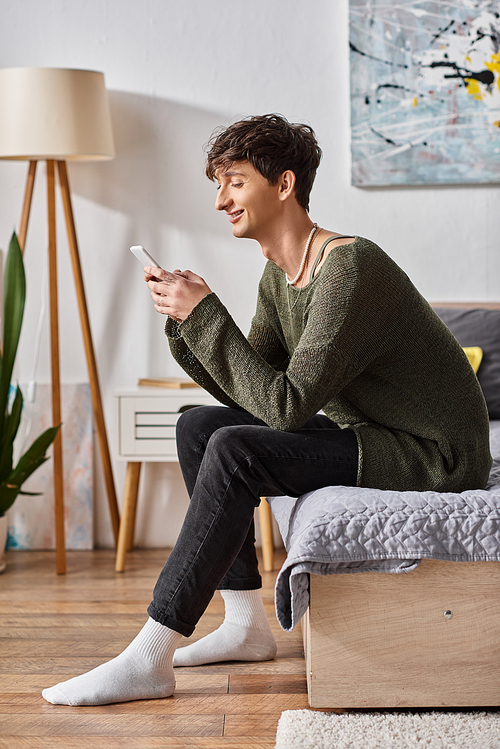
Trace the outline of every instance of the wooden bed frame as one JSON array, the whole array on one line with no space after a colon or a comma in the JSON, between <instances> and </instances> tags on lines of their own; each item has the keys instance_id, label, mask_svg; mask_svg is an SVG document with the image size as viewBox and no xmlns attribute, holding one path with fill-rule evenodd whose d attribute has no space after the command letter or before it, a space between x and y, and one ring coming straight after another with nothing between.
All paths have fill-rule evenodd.
<instances>
[{"instance_id":1,"label":"wooden bed frame","mask_svg":"<svg viewBox=\"0 0 500 749\"><path fill-rule=\"evenodd\" d=\"M310 606L303 623L309 702L314 708L427 708L500 706L500 562L465 563L423 560L415 571L403 574L376 573L324 576L310 575ZM500 303L432 303L437 307L479 308L500 309Z\"/></svg>"},{"instance_id":2,"label":"wooden bed frame","mask_svg":"<svg viewBox=\"0 0 500 749\"><path fill-rule=\"evenodd\" d=\"M403 574L372 573L328 576L310 575L310 606L303 623L309 702L313 708L333 708L485 707L500 705L500 562L465 563L423 560L415 571Z\"/></svg>"}]
</instances>

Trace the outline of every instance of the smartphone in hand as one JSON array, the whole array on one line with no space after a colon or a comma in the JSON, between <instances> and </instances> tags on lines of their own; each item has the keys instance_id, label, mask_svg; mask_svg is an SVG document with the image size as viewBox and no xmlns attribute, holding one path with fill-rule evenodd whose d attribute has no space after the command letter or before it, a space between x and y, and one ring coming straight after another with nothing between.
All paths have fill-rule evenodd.
<instances>
[{"instance_id":1,"label":"smartphone in hand","mask_svg":"<svg viewBox=\"0 0 500 749\"><path fill-rule=\"evenodd\" d=\"M161 265L147 252L143 246L139 245L135 246L131 246L130 250L142 264L143 267L148 266L152 266L157 268L161 268Z\"/></svg>"}]
</instances>

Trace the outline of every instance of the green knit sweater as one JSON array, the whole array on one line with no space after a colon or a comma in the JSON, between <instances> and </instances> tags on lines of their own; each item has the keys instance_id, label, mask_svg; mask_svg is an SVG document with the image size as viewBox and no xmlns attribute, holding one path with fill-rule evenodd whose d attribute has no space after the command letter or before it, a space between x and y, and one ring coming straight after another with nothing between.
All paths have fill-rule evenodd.
<instances>
[{"instance_id":1,"label":"green knit sweater","mask_svg":"<svg viewBox=\"0 0 500 749\"><path fill-rule=\"evenodd\" d=\"M269 261L261 279L256 313L247 340L214 292L205 297L182 323L167 319L166 331L173 356L193 379L225 405L244 408L276 430L295 431L320 410L336 423L357 433L359 451L358 485L382 489L459 492L485 486L491 464L487 408L477 379L460 345L399 267L380 248L367 239L356 237L355 241L332 249L316 276L302 289L287 286L285 272Z\"/></svg>"}]
</instances>

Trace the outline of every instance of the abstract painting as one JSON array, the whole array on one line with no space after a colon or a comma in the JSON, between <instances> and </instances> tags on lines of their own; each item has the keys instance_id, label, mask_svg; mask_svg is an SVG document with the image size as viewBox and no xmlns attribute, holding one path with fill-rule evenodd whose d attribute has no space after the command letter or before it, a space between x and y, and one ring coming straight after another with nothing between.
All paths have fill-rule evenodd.
<instances>
[{"instance_id":1,"label":"abstract painting","mask_svg":"<svg viewBox=\"0 0 500 749\"><path fill-rule=\"evenodd\" d=\"M351 125L352 183L358 186L485 183L500 182L500 5L498 0L453 0L445 1L403 0L399 2L384 0L350 0Z\"/></svg>"},{"instance_id":2,"label":"abstract painting","mask_svg":"<svg viewBox=\"0 0 500 749\"><path fill-rule=\"evenodd\" d=\"M91 395L88 383L77 384L63 383L61 387L63 426L63 453L66 549L93 549L93 431ZM7 549L55 549L54 513L53 462L51 458L34 472L22 488L35 493L39 496L19 496L8 514L8 530ZM31 401L27 396L27 386L21 384L25 399L16 452L22 453L41 432L52 424L51 401L51 388L50 384L36 383L36 397Z\"/></svg>"}]
</instances>

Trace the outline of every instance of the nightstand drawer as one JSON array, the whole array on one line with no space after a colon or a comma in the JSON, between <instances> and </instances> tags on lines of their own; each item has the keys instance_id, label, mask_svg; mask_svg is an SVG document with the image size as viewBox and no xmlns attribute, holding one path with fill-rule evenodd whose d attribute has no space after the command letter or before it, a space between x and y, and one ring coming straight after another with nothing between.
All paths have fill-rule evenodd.
<instances>
[{"instance_id":1,"label":"nightstand drawer","mask_svg":"<svg viewBox=\"0 0 500 749\"><path fill-rule=\"evenodd\" d=\"M145 425L143 426L136 426L135 435L135 440L160 439L176 439L175 428L173 427Z\"/></svg>"},{"instance_id":2,"label":"nightstand drawer","mask_svg":"<svg viewBox=\"0 0 500 749\"><path fill-rule=\"evenodd\" d=\"M176 436L176 424L182 412L188 408L200 405L220 405L206 392L195 387L187 392L165 392L148 388L141 392L118 394L116 398L117 408L117 452L120 457L129 459L177 461Z\"/></svg>"},{"instance_id":3,"label":"nightstand drawer","mask_svg":"<svg viewBox=\"0 0 500 749\"><path fill-rule=\"evenodd\" d=\"M135 421L136 427L149 426L161 427L170 426L175 426L179 416L179 412L153 412L140 410L142 411L136 411L136 417Z\"/></svg>"},{"instance_id":4,"label":"nightstand drawer","mask_svg":"<svg viewBox=\"0 0 500 749\"><path fill-rule=\"evenodd\" d=\"M179 417L179 412L174 413L164 412L157 412L135 411L135 440L176 440L176 424Z\"/></svg>"}]
</instances>

